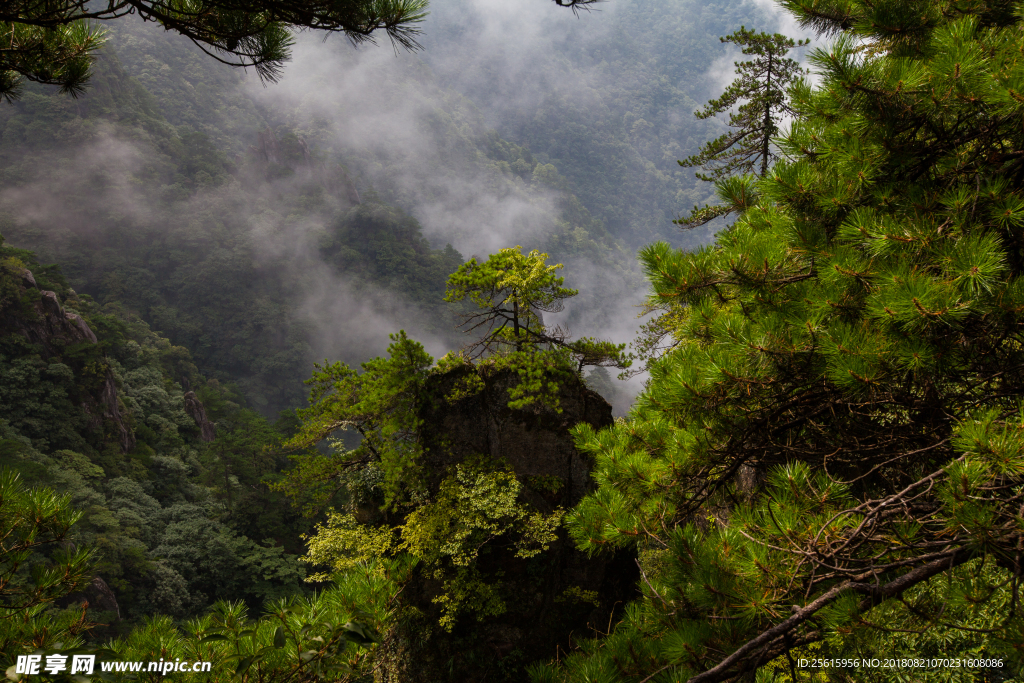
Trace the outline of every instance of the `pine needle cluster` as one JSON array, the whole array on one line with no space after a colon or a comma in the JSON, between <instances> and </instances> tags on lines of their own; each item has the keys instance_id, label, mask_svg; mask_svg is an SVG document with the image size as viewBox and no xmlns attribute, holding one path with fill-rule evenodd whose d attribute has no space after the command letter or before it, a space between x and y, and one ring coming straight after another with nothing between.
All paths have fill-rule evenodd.
<instances>
[{"instance_id":1,"label":"pine needle cluster","mask_svg":"<svg viewBox=\"0 0 1024 683\"><path fill-rule=\"evenodd\" d=\"M426 15L426 0L256 0L114 0L98 3L81 0L10 0L0 5L0 99L16 99L23 79L60 86L63 92L76 96L83 91L89 77L93 55L104 39L96 23L135 14L184 36L213 58L230 65L254 68L261 79L275 82L289 56L295 30L311 29L344 35L354 43L372 40L375 33L384 32L394 44L409 49L417 48L418 25Z\"/></svg>"}]
</instances>

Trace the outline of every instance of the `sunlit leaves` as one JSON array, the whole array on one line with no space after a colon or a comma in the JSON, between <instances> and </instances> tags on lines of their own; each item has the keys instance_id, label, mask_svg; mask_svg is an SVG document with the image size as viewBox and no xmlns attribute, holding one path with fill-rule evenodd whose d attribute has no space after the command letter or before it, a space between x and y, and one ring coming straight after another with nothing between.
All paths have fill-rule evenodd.
<instances>
[{"instance_id":1,"label":"sunlit leaves","mask_svg":"<svg viewBox=\"0 0 1024 683\"><path fill-rule=\"evenodd\" d=\"M563 287L564 278L556 274L563 264L547 264L548 254L533 250L526 254L518 247L500 249L483 262L472 258L447 279L445 301L456 304L468 299L477 309L463 314L463 329L476 337L465 349L471 357L490 356L497 365L510 365L518 371L524 382L516 391L536 395L536 387L525 387L526 382L535 383L553 361L571 356L578 370L589 365L629 368L633 357L625 352L625 345L589 338L570 341L567 331L545 325L541 314L558 312L564 309L564 301L578 294L577 290ZM536 353L543 349L550 350L554 355ZM513 351L517 357L502 359Z\"/></svg>"},{"instance_id":2,"label":"sunlit leaves","mask_svg":"<svg viewBox=\"0 0 1024 683\"><path fill-rule=\"evenodd\" d=\"M307 538L307 554L302 560L317 567L327 567L330 571L317 573L307 577L307 581L318 582L328 581L334 572L343 572L364 563L378 560L385 561L393 551L396 541L393 528L387 527L376 527L360 524L353 515L331 511L325 523L316 525L315 533Z\"/></svg>"},{"instance_id":3,"label":"sunlit leaves","mask_svg":"<svg viewBox=\"0 0 1024 683\"><path fill-rule=\"evenodd\" d=\"M445 301L457 302L467 298L483 309L498 304L521 309L522 323L525 328L536 321L536 311L551 311L560 310L563 300L576 295L578 291L562 287L565 278L555 275L563 266L559 264L547 265L546 260L548 255L535 250L524 255L518 247L502 249L482 262L472 259L448 278Z\"/></svg>"}]
</instances>

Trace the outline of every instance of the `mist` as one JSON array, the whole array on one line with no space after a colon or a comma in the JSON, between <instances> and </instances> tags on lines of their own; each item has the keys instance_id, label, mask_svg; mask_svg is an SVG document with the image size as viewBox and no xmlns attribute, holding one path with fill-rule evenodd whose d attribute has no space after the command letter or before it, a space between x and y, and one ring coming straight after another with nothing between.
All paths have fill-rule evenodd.
<instances>
[{"instance_id":1,"label":"mist","mask_svg":"<svg viewBox=\"0 0 1024 683\"><path fill-rule=\"evenodd\" d=\"M452 323L395 292L328 261L322 246L353 206L334 195L348 194L398 207L410 216L435 250L451 244L464 258L485 256L509 245L546 250L565 265L566 284L581 291L553 321L575 334L628 342L635 337L646 286L635 260L635 248L658 238L687 248L711 240L712 232L680 233L670 221L710 193L674 162L691 153L722 124L695 122L691 113L720 87L731 55L717 48L717 38L745 23L766 30L787 29L781 15L759 2L743 1L711 16L694 0L659 3L613 0L576 15L545 0L511 3L494 0L435 0L423 29L421 52L396 51L387 41L355 48L340 38L301 34L280 83L266 84L249 74L211 62L182 39L130 19L113 31L103 78L77 103L59 102L66 140L20 160L0 191L5 237L68 265L69 276L81 289L127 297L142 266L117 247L131 244L141 255L159 244L203 261L160 271L179 279L181 293L234 272L253 281L246 286L247 308L267 313L232 322L274 348L281 367L305 367L323 357L356 363L383 352L390 334L404 328L436 357L463 343ZM219 156L208 174L182 177L167 161L167 139L183 139L200 132ZM179 104L155 116L140 93L135 117L93 117L129 81ZM292 175L269 177L267 139L305 149ZM189 329L165 301L140 302L155 329ZM280 386L243 376L235 380L276 409ZM641 377L615 390L616 413L622 413L644 383ZM253 373L228 356L210 354L227 375ZM621 64L648 63L658 78L642 83ZM201 346L208 329L175 342ZM251 178L258 155L263 156L258 183ZM154 52L170 67L152 70Z\"/></svg>"},{"instance_id":2,"label":"mist","mask_svg":"<svg viewBox=\"0 0 1024 683\"><path fill-rule=\"evenodd\" d=\"M341 41L324 41L308 34L300 37L284 79L268 88L250 78L245 90L270 117L270 125L286 125L301 133L319 149L343 162L361 182L361 191L374 190L416 216L426 235L439 247L448 242L464 254L488 254L513 243L538 241L553 229L554 192L528 188L504 178L499 170L485 158L468 162L458 157L459 146L486 132L473 106L436 86L420 55L393 51L389 45L368 46L355 49ZM461 120L452 121L446 108L455 108L462 116Z\"/></svg>"}]
</instances>

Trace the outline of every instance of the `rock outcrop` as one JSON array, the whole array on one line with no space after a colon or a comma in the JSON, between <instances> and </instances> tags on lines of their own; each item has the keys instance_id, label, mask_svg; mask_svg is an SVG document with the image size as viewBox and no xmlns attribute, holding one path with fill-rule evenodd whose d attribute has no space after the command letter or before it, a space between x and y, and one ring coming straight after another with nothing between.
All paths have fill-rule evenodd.
<instances>
[{"instance_id":1,"label":"rock outcrop","mask_svg":"<svg viewBox=\"0 0 1024 683\"><path fill-rule=\"evenodd\" d=\"M112 590L102 577L95 576L92 581L80 590L64 597L59 603L63 608L75 604L86 603L92 609L113 614L118 621L121 617L119 607L116 597Z\"/></svg>"},{"instance_id":2,"label":"rock outcrop","mask_svg":"<svg viewBox=\"0 0 1024 683\"><path fill-rule=\"evenodd\" d=\"M528 559L516 558L512 548L497 548L479 558L481 570L500 578L508 609L504 614L479 621L470 616L459 622L450 634L438 626L439 608L433 601L440 589L437 581L417 575L403 589L401 600L409 617L401 617L382 645L383 659L379 680L393 683L528 681L524 668L530 662L552 658L572 647L573 638L585 638L607 629L614 612L635 596L638 570L630 555L612 554L591 558L577 550L562 530L559 540L541 555ZM436 398L420 414L427 470L438 477L468 457L484 455L509 464L524 485L523 499L545 514L558 507L569 510L593 488L590 459L576 449L570 429L583 421L597 428L613 424L611 405L577 379L563 384L559 398L560 413L548 407L509 408L508 390L519 381L514 372L499 372L486 379L483 391L454 402L443 400L473 368L465 367L432 378L427 391Z\"/></svg>"},{"instance_id":3,"label":"rock outcrop","mask_svg":"<svg viewBox=\"0 0 1024 683\"><path fill-rule=\"evenodd\" d=\"M195 422L201 433L201 439L205 442L211 442L215 440L216 436L216 429L214 424L207 417L204 406L193 391L188 391L184 396L184 407L186 412Z\"/></svg>"},{"instance_id":4,"label":"rock outcrop","mask_svg":"<svg viewBox=\"0 0 1024 683\"><path fill-rule=\"evenodd\" d=\"M63 309L56 292L39 289L33 274L26 268L20 275L19 305L6 306L0 310L0 333L11 333L18 334L37 347L44 358L61 357L68 348L82 343L97 344L98 339L85 320L80 315ZM112 373L108 368L98 390L85 397L80 405L90 418L90 427L97 429L109 426L117 435L122 450L127 453L134 448L136 441L134 434L129 426L126 412L118 397L116 382Z\"/></svg>"}]
</instances>

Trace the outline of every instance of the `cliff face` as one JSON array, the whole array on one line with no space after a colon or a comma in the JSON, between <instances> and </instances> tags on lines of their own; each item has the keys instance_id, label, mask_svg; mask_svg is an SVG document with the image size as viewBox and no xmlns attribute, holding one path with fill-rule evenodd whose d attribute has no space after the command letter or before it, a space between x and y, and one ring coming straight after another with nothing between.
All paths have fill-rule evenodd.
<instances>
[{"instance_id":1,"label":"cliff face","mask_svg":"<svg viewBox=\"0 0 1024 683\"><path fill-rule=\"evenodd\" d=\"M204 407L194 391L188 391L184 396L184 405L186 413L194 420L200 431L200 437L203 441L208 443L214 441L216 437L216 430L215 425L208 418Z\"/></svg>"},{"instance_id":2,"label":"cliff face","mask_svg":"<svg viewBox=\"0 0 1024 683\"><path fill-rule=\"evenodd\" d=\"M586 423L596 428L610 426L613 422L611 407L604 398L578 381L561 384L559 399L560 412L545 406L532 406L519 410L509 408L508 390L519 382L514 372L500 372L486 379L484 390L455 402L435 400L420 414L423 421L421 435L431 472L441 472L473 455L484 454L507 462L527 485L528 502L547 512L559 505L567 509L578 503L590 488L590 461L577 450L569 430L578 423ZM476 372L467 366L432 378L428 391L439 397L453 395L465 373ZM528 486L531 478L555 477L563 484L556 494L542 493Z\"/></svg>"},{"instance_id":3,"label":"cliff face","mask_svg":"<svg viewBox=\"0 0 1024 683\"><path fill-rule=\"evenodd\" d=\"M39 288L32 273L26 269L5 268L0 274L4 279L4 295L0 301L0 337L12 334L19 335L35 347L43 359L62 359L74 366L77 362L65 358L69 351L80 345L96 345L99 340L82 317L63 308L55 292ZM108 430L116 436L123 452L127 453L136 445L135 437L129 425L126 411L118 397L117 386L112 372L107 368L94 386L77 397L81 407L88 417L90 429Z\"/></svg>"},{"instance_id":4,"label":"cliff face","mask_svg":"<svg viewBox=\"0 0 1024 683\"><path fill-rule=\"evenodd\" d=\"M630 557L623 554L591 558L576 550L563 529L550 549L531 559L516 558L512 548L496 548L480 558L480 569L492 576L500 576L507 612L481 621L471 618L461 620L450 634L438 626L439 608L433 601L442 587L428 576L417 576L402 590L403 615L385 641L379 680L394 683L526 681L525 665L540 660L552 659L572 648L574 639L590 637L606 629L615 610L634 597L638 570ZM559 507L569 511L592 488L590 459L576 449L569 429L582 421L598 428L612 424L611 405L577 380L563 384L559 401L561 413L547 407L509 408L508 389L518 381L516 374L507 371L487 378L483 391L457 401L433 400L421 413L421 437L429 470L439 478L451 467L472 456L484 455L509 464L524 487L522 498L538 511L548 513ZM428 391L439 399L452 395L462 375L475 369L463 368L431 378Z\"/></svg>"}]
</instances>

